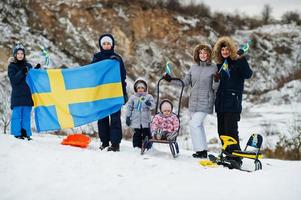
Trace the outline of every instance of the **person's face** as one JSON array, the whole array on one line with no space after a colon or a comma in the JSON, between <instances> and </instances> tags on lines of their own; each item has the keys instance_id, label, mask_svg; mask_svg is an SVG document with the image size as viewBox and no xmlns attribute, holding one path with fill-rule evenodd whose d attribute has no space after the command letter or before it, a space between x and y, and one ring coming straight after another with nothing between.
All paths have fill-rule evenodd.
<instances>
[{"instance_id":1,"label":"person's face","mask_svg":"<svg viewBox=\"0 0 301 200\"><path fill-rule=\"evenodd\" d=\"M221 50L221 54L223 58L228 58L230 55L230 51L228 47L222 47Z\"/></svg>"},{"instance_id":2,"label":"person's face","mask_svg":"<svg viewBox=\"0 0 301 200\"><path fill-rule=\"evenodd\" d=\"M145 92L145 88L140 86L137 87L137 92L140 93L141 93Z\"/></svg>"},{"instance_id":3,"label":"person's face","mask_svg":"<svg viewBox=\"0 0 301 200\"><path fill-rule=\"evenodd\" d=\"M164 116L170 116L171 114L171 109L163 109L162 112Z\"/></svg>"},{"instance_id":4,"label":"person's face","mask_svg":"<svg viewBox=\"0 0 301 200\"><path fill-rule=\"evenodd\" d=\"M105 50L109 50L113 47L112 46L109 42L105 42L102 44L102 48Z\"/></svg>"},{"instance_id":5,"label":"person's face","mask_svg":"<svg viewBox=\"0 0 301 200\"><path fill-rule=\"evenodd\" d=\"M18 50L16 56L17 60L19 60L20 61L24 59L24 54L22 50Z\"/></svg>"},{"instance_id":6,"label":"person's face","mask_svg":"<svg viewBox=\"0 0 301 200\"><path fill-rule=\"evenodd\" d=\"M208 54L206 50L203 49L199 51L199 56L200 60L204 62L207 61L208 57Z\"/></svg>"},{"instance_id":7,"label":"person's face","mask_svg":"<svg viewBox=\"0 0 301 200\"><path fill-rule=\"evenodd\" d=\"M162 112L164 116L170 116L172 112L171 106L169 105L170 106L164 105L166 106L162 106Z\"/></svg>"}]
</instances>

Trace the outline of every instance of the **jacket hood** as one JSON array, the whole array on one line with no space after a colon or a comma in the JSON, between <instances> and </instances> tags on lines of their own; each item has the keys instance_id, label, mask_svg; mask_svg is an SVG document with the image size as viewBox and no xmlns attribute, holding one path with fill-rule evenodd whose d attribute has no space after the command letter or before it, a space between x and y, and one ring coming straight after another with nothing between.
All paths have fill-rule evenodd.
<instances>
[{"instance_id":1,"label":"jacket hood","mask_svg":"<svg viewBox=\"0 0 301 200\"><path fill-rule=\"evenodd\" d=\"M219 64L223 63L224 59L221 54L221 50L222 46L227 46L230 50L230 56L231 60L236 60L238 57L237 52L237 48L235 42L229 37L226 36L219 38L215 45L213 49L213 56L216 63Z\"/></svg>"},{"instance_id":2,"label":"jacket hood","mask_svg":"<svg viewBox=\"0 0 301 200\"><path fill-rule=\"evenodd\" d=\"M146 93L148 90L148 86L146 80L143 79L143 78L139 78L135 80L137 81L134 82L134 84L133 88L136 93L137 91L137 85L140 83L144 84L146 89L145 90Z\"/></svg>"}]
</instances>

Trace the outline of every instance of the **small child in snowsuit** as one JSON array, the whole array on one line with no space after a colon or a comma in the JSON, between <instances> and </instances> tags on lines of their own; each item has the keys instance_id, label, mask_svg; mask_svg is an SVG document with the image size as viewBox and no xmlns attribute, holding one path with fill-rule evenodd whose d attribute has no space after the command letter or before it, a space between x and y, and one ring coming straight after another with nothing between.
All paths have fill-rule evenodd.
<instances>
[{"instance_id":1,"label":"small child in snowsuit","mask_svg":"<svg viewBox=\"0 0 301 200\"><path fill-rule=\"evenodd\" d=\"M133 141L133 145L134 149L136 147L141 148L142 146L142 142L146 137L151 138L150 129L151 115L151 111L154 107L155 106L153 96L147 92L147 82L142 79L137 79L134 84L134 88L135 94L132 95L129 99L127 106L126 121L126 125L134 129Z\"/></svg>"},{"instance_id":2,"label":"small child in snowsuit","mask_svg":"<svg viewBox=\"0 0 301 200\"><path fill-rule=\"evenodd\" d=\"M172 102L167 99L163 99L160 105L160 113L156 114L151 124L151 132L155 139L160 140L173 140L177 137L178 133L179 125L179 120L177 116L172 112L173 110L173 106Z\"/></svg>"}]
</instances>

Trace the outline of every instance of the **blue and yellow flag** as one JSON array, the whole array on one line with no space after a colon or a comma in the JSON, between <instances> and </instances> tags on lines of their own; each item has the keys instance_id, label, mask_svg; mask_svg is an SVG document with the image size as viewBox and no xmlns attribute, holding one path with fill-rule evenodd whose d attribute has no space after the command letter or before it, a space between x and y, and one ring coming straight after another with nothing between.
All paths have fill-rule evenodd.
<instances>
[{"instance_id":1,"label":"blue and yellow flag","mask_svg":"<svg viewBox=\"0 0 301 200\"><path fill-rule=\"evenodd\" d=\"M220 74L221 70L223 70L227 75L229 79L230 77L230 72L227 59L225 59L225 60L219 71Z\"/></svg>"},{"instance_id":2,"label":"blue and yellow flag","mask_svg":"<svg viewBox=\"0 0 301 200\"><path fill-rule=\"evenodd\" d=\"M31 91L34 104L35 120L36 126L38 131L56 130L75 127L89 123L105 117L121 109L124 102L120 71L119 62L115 60L106 60L76 68L68 69L30 70L26 79Z\"/></svg>"}]
</instances>

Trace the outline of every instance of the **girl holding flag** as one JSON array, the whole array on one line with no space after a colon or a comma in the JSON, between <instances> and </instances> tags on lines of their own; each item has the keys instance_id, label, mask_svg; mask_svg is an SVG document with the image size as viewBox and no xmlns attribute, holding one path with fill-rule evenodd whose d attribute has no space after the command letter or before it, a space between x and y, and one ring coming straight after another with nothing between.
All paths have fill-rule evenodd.
<instances>
[{"instance_id":1,"label":"girl holding flag","mask_svg":"<svg viewBox=\"0 0 301 200\"><path fill-rule=\"evenodd\" d=\"M218 135L227 135L232 137L237 140L238 143L236 145L232 145L225 150L229 153L231 153L235 150L240 150L238 131L238 122L240 119L240 114L242 110L242 95L244 88L244 80L249 79L252 75L252 71L245 57L243 56L239 56L239 50L237 53L237 48L233 40L229 37L220 37L214 46L213 53L214 59L217 64L218 70L214 77L215 82L220 82L217 92L215 103L215 109L217 113Z\"/></svg>"},{"instance_id":2,"label":"girl holding flag","mask_svg":"<svg viewBox=\"0 0 301 200\"><path fill-rule=\"evenodd\" d=\"M98 121L98 133L102 144L99 148L103 150L108 147L108 151L116 152L120 151L120 145L122 138L121 114L121 110L120 110ZM112 34L107 33L100 36L99 41L100 52L94 54L92 62L93 63L108 59L112 59L117 60L120 64L120 75L121 79L124 98L124 102L127 103L126 80L126 69L122 57L114 51L115 45L115 40ZM111 147L109 145L111 141Z\"/></svg>"},{"instance_id":3,"label":"girl holding flag","mask_svg":"<svg viewBox=\"0 0 301 200\"><path fill-rule=\"evenodd\" d=\"M12 115L11 118L11 134L15 136L16 138L21 139L26 139L31 140L31 135L32 135L30 123L30 116L33 104L33 100L32 99L30 90L25 80L28 72L33 66L29 63L28 63L25 57L25 47L21 44L17 44L13 50L13 58L9 59L8 71L8 75L12 87L11 102Z\"/></svg>"}]
</instances>

